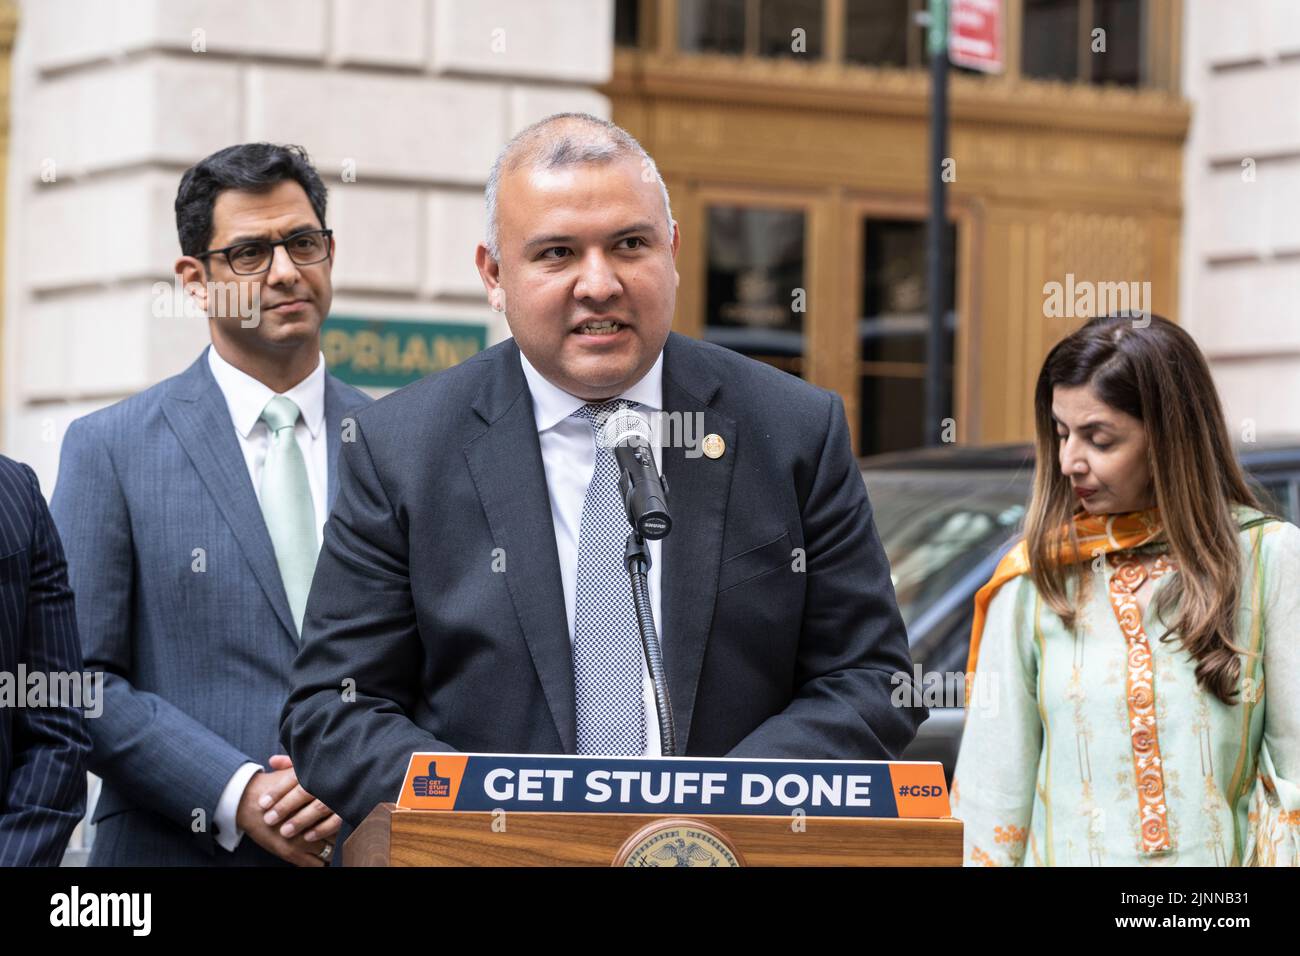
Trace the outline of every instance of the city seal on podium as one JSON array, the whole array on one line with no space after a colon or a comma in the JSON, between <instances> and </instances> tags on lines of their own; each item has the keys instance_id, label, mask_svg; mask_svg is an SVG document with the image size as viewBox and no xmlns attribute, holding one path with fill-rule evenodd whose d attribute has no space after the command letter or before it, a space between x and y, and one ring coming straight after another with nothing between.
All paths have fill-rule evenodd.
<instances>
[{"instance_id":1,"label":"city seal on podium","mask_svg":"<svg viewBox=\"0 0 1300 956\"><path fill-rule=\"evenodd\" d=\"M670 819L653 822L635 833L624 843L614 861L615 867L738 867L744 865L740 855L722 832L712 825L697 820L681 819Z\"/></svg>"}]
</instances>

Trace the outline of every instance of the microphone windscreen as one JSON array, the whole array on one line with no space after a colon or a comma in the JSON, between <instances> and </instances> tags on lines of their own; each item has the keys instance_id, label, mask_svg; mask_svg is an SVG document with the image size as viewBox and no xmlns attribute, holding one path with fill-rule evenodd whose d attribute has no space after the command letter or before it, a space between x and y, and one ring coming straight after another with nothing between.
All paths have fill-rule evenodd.
<instances>
[{"instance_id":1,"label":"microphone windscreen","mask_svg":"<svg viewBox=\"0 0 1300 956\"><path fill-rule=\"evenodd\" d=\"M598 434L599 447L612 448L630 444L651 444L652 434L649 422L640 412L628 407L610 415L603 423Z\"/></svg>"}]
</instances>

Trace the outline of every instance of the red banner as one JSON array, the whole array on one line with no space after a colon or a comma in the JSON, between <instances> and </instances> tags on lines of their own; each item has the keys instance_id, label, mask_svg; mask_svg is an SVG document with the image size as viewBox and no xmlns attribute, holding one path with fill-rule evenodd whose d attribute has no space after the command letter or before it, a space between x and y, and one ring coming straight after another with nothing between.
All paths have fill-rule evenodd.
<instances>
[{"instance_id":1,"label":"red banner","mask_svg":"<svg viewBox=\"0 0 1300 956\"><path fill-rule=\"evenodd\" d=\"M997 73L1003 71L1003 0L951 0L949 15L949 58L954 65L989 73Z\"/></svg>"}]
</instances>

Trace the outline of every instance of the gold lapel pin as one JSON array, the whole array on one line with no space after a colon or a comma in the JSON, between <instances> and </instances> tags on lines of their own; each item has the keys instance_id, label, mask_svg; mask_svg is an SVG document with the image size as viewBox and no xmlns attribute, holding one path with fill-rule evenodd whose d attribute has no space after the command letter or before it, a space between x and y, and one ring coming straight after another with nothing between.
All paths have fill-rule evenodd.
<instances>
[{"instance_id":1,"label":"gold lapel pin","mask_svg":"<svg viewBox=\"0 0 1300 956\"><path fill-rule=\"evenodd\" d=\"M725 453L725 441L721 436L715 433L711 433L703 439L702 447L705 455L711 459L718 459Z\"/></svg>"}]
</instances>

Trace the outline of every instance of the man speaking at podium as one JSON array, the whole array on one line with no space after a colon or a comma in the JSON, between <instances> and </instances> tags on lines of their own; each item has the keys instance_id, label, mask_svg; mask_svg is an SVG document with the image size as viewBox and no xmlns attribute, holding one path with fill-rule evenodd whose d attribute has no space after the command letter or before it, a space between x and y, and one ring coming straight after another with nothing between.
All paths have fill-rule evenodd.
<instances>
[{"instance_id":1,"label":"man speaking at podium","mask_svg":"<svg viewBox=\"0 0 1300 956\"><path fill-rule=\"evenodd\" d=\"M679 235L662 178L638 142L616 125L582 114L557 114L522 131L501 151L487 185L487 242L477 248L477 263L493 309L503 312L514 337L357 412L355 440L344 445L338 496L324 536L281 728L302 785L356 827L379 802L395 801L412 751L661 755L658 725L622 551L630 526L619 491L617 465L593 427L620 403L650 418L662 412L699 423L702 449L671 442L658 450L672 521L671 534L651 543L649 585L681 755L764 758L892 759L911 741L927 710L891 706L892 678L912 672L906 635L838 396L734 352L672 333Z\"/></svg>"}]
</instances>

